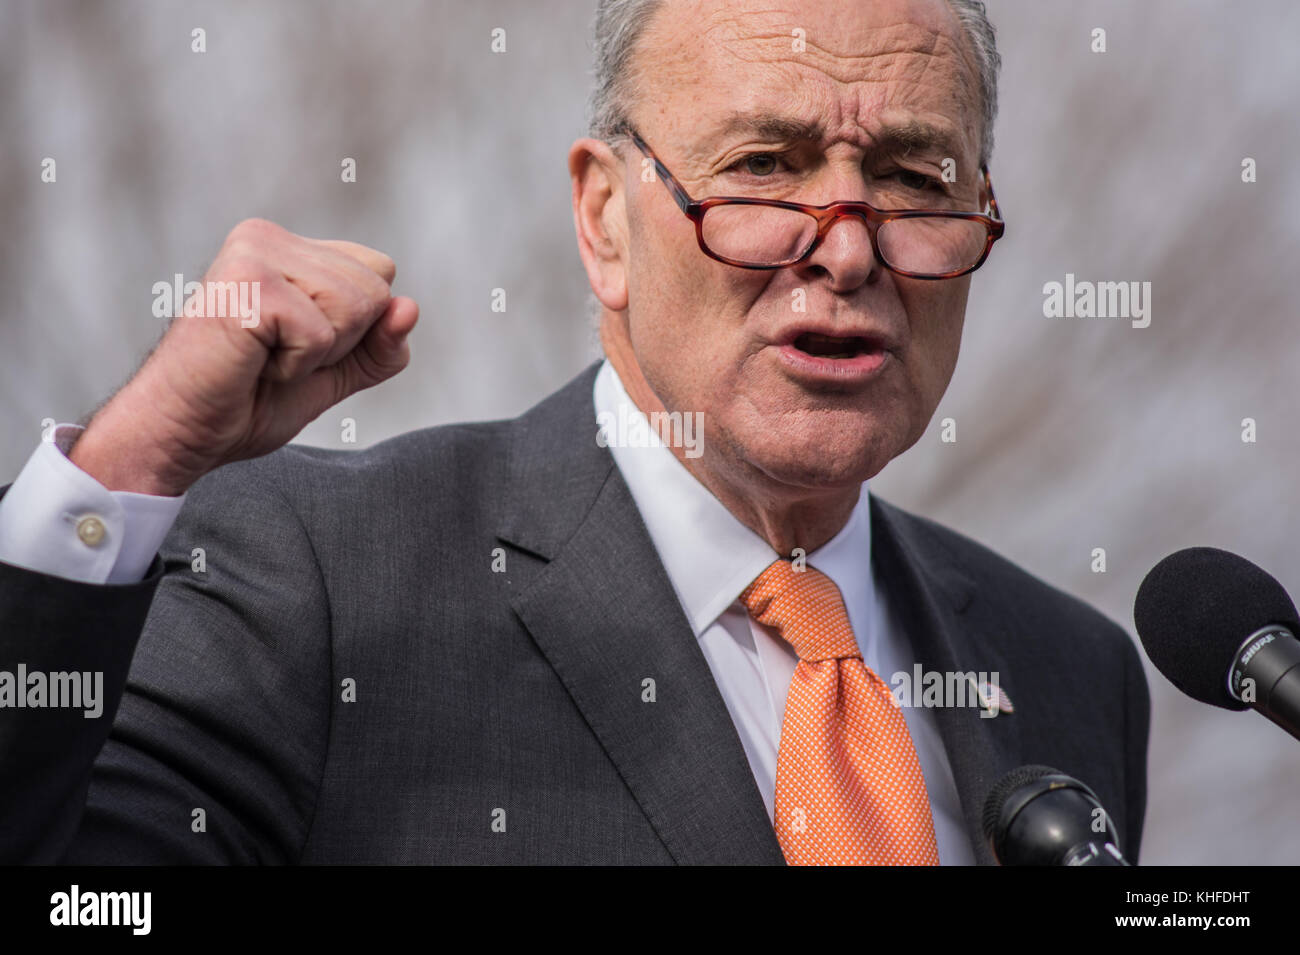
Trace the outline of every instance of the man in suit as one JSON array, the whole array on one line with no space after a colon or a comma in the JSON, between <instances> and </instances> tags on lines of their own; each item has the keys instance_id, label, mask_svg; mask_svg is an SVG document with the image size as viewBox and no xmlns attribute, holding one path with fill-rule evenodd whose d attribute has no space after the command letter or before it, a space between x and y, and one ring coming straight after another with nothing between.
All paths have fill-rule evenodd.
<instances>
[{"instance_id":1,"label":"man in suit","mask_svg":"<svg viewBox=\"0 0 1300 955\"><path fill-rule=\"evenodd\" d=\"M997 60L981 5L962 0L851 5L609 0L598 8L592 134L570 150L577 243L600 309L604 358L518 419L416 431L355 454L282 445L328 406L403 369L416 305L389 292L395 269L384 254L348 242L308 240L256 219L232 231L206 280L261 283L260 319L178 318L139 373L82 430L60 427L0 501L0 670L103 672L103 716L38 704L0 712L0 853L7 862L992 863L979 816L992 782L1018 764L1044 763L1086 780L1098 793L1130 855L1137 857L1145 804L1148 691L1132 641L1112 621L963 536L876 499L865 482L922 435L954 370L970 277L1002 230L988 175ZM994 675L980 707L952 693L898 702L904 674Z\"/></svg>"}]
</instances>

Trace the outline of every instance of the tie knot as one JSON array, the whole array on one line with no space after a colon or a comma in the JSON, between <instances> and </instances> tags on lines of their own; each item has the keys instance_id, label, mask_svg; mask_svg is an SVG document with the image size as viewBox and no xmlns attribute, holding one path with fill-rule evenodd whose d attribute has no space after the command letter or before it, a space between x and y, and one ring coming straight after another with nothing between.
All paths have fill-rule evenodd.
<instances>
[{"instance_id":1,"label":"tie knot","mask_svg":"<svg viewBox=\"0 0 1300 955\"><path fill-rule=\"evenodd\" d=\"M740 599L752 617L763 625L776 628L782 638L792 645L800 659L808 662L861 656L840 592L832 579L809 565L798 570L788 561L778 560L771 565L742 592Z\"/></svg>"}]
</instances>

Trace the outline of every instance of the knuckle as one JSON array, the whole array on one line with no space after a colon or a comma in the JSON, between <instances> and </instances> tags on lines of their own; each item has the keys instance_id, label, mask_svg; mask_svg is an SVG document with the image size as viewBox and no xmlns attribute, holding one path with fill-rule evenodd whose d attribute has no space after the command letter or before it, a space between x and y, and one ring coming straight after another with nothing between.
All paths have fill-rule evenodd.
<instances>
[{"instance_id":1,"label":"knuckle","mask_svg":"<svg viewBox=\"0 0 1300 955\"><path fill-rule=\"evenodd\" d=\"M228 234L224 247L228 249L254 249L264 247L279 239L286 230L269 220L258 218L248 218L238 223Z\"/></svg>"},{"instance_id":2,"label":"knuckle","mask_svg":"<svg viewBox=\"0 0 1300 955\"><path fill-rule=\"evenodd\" d=\"M247 236L272 236L284 231L280 226L269 220L257 217L252 217L243 220L236 225L232 232Z\"/></svg>"},{"instance_id":3,"label":"knuckle","mask_svg":"<svg viewBox=\"0 0 1300 955\"><path fill-rule=\"evenodd\" d=\"M366 279L365 283L361 290L367 312L372 315L386 306L391 298L391 290L387 283L372 272Z\"/></svg>"},{"instance_id":4,"label":"knuckle","mask_svg":"<svg viewBox=\"0 0 1300 955\"><path fill-rule=\"evenodd\" d=\"M327 321L318 321L313 324L306 336L308 346L311 350L321 353L328 353L334 346L338 338L337 330Z\"/></svg>"},{"instance_id":5,"label":"knuckle","mask_svg":"<svg viewBox=\"0 0 1300 955\"><path fill-rule=\"evenodd\" d=\"M344 297L345 307L347 315L351 320L358 322L371 319L379 306L379 300L375 289L367 282L348 283Z\"/></svg>"},{"instance_id":6,"label":"knuckle","mask_svg":"<svg viewBox=\"0 0 1300 955\"><path fill-rule=\"evenodd\" d=\"M260 283L264 286L270 285L277 276L264 259L254 251L236 247L222 257L213 270L213 277L226 279Z\"/></svg>"}]
</instances>

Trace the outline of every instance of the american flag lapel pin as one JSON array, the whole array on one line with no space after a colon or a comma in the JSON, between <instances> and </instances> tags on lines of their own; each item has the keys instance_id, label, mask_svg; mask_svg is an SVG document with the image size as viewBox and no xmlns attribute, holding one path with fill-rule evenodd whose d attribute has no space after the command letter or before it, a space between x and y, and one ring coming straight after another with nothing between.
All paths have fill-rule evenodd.
<instances>
[{"instance_id":1,"label":"american flag lapel pin","mask_svg":"<svg viewBox=\"0 0 1300 955\"><path fill-rule=\"evenodd\" d=\"M986 680L978 683L972 675L971 681L975 686L976 692L982 708L990 715L998 713L1008 714L1014 712L1014 707L1008 695L997 682Z\"/></svg>"}]
</instances>

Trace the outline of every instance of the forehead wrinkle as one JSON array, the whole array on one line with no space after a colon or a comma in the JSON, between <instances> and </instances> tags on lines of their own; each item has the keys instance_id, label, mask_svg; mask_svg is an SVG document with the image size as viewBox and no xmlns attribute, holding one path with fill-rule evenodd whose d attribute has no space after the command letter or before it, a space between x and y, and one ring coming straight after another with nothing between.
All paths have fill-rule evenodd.
<instances>
[{"instance_id":1,"label":"forehead wrinkle","mask_svg":"<svg viewBox=\"0 0 1300 955\"><path fill-rule=\"evenodd\" d=\"M734 132L746 132L772 140L793 143L802 141L827 146L837 138L856 140L861 127L851 121L841 124L841 130L833 130L820 119L806 120L779 110L761 108L751 112L738 109L728 114L716 125L704 130L709 136L724 137ZM910 116L900 121L883 120L869 135L869 148L882 152L961 148L959 134L943 125Z\"/></svg>"},{"instance_id":2,"label":"forehead wrinkle","mask_svg":"<svg viewBox=\"0 0 1300 955\"><path fill-rule=\"evenodd\" d=\"M982 114L977 102L977 70L958 23L945 2L943 18L923 23L903 19L857 32L873 46L869 53L837 52L815 30L804 37L805 50L795 55L791 49L791 28L798 23L789 11L768 9L740 11L724 8L698 9L708 4L664 4L665 15L656 16L645 37L643 66L669 81L657 105L660 116L669 115L668 99L675 93L690 96L690 86L728 74L727 60L772 68L739 86L736 101L741 108L762 109L764 100L783 103L795 119L814 119L839 128L826 133L861 141L881 126L879 114L917 110L950 120L956 147L976 152ZM676 108L687 131L703 126L689 106ZM906 132L886 137L891 145L920 146L919 137ZM704 143L677 143L699 159L707 153ZM940 82L927 84L927 78L936 74ZM835 30L824 31L834 43ZM684 13L693 5L694 15Z\"/></svg>"},{"instance_id":3,"label":"forehead wrinkle","mask_svg":"<svg viewBox=\"0 0 1300 955\"><path fill-rule=\"evenodd\" d=\"M723 9L714 11L706 17L711 22L703 28L702 39L707 39L714 49L723 50L742 62L780 62L814 66L832 78L844 82L874 78L865 74L867 66L888 66L872 61L898 56L938 57L957 54L962 44L954 41L942 26L957 27L956 21L932 27L908 19L870 27L869 38L874 49L861 54L852 49L836 50L820 42L818 33L806 33L803 39L805 49L792 58L792 29L800 24L784 11L733 11ZM752 22L760 16L775 21L770 29ZM822 60L823 64L807 63L809 59ZM717 32L725 32L725 36L713 37Z\"/></svg>"},{"instance_id":4,"label":"forehead wrinkle","mask_svg":"<svg viewBox=\"0 0 1300 955\"><path fill-rule=\"evenodd\" d=\"M849 84L889 84L902 89L927 91L927 78L938 73L940 82L929 88L938 91L949 89L952 95L943 99L955 106L953 118L977 126L980 113L973 95L975 67L964 55L964 48L941 31L925 31L931 42L922 48L907 40L870 54L847 58L822 49L810 41L807 48L817 54L811 64L792 62L788 65L797 67L810 66L841 82ZM880 91L862 89L859 106L864 115L870 112L870 100L876 99L879 107L891 105L880 99ZM842 64L841 73L856 73L850 76L837 77L831 67ZM891 99L899 99L896 90Z\"/></svg>"},{"instance_id":5,"label":"forehead wrinkle","mask_svg":"<svg viewBox=\"0 0 1300 955\"><path fill-rule=\"evenodd\" d=\"M875 90L863 89L847 94L839 91L830 102L818 102L821 97L809 97L809 86L792 83L789 96L772 106L780 87L754 90L744 103L717 117L695 125L700 155L707 154L711 148L724 146L733 136L747 134L766 141L786 144L807 143L826 149L841 141L856 145L866 153L905 155L914 151L942 152L952 156L974 151L977 129L961 120L962 114L950 115L885 96Z\"/></svg>"}]
</instances>

